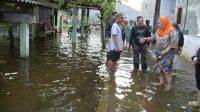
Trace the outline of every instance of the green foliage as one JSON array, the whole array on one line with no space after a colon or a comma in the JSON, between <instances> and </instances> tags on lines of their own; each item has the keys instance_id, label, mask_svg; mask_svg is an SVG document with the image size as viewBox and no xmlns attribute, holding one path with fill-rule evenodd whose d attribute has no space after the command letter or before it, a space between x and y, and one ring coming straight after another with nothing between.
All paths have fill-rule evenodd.
<instances>
[{"instance_id":1,"label":"green foliage","mask_svg":"<svg viewBox=\"0 0 200 112\"><path fill-rule=\"evenodd\" d=\"M103 11L103 19L104 21L109 19L111 16L113 11L114 13L115 9L115 4L116 2L127 1L125 0L71 0L67 5L66 7L68 8L72 8L76 2L76 4L78 4L92 6L100 8L101 11Z\"/></svg>"}]
</instances>

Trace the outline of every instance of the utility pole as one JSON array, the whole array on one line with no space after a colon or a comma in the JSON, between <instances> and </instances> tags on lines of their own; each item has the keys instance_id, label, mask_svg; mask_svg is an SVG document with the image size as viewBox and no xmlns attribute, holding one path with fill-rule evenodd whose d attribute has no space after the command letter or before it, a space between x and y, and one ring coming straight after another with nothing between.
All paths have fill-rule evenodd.
<instances>
[{"instance_id":1,"label":"utility pole","mask_svg":"<svg viewBox=\"0 0 200 112\"><path fill-rule=\"evenodd\" d=\"M155 9L154 19L153 26L153 33L155 34L157 29L157 25L158 19L160 15L160 8L161 0L156 0Z\"/></svg>"}]
</instances>

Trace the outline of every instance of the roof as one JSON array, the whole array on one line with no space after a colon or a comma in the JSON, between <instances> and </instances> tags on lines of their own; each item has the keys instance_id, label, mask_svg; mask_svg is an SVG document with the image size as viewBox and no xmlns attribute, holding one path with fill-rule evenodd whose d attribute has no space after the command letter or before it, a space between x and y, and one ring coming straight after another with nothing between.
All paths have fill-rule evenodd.
<instances>
[{"instance_id":1,"label":"roof","mask_svg":"<svg viewBox=\"0 0 200 112\"><path fill-rule=\"evenodd\" d=\"M41 6L54 8L58 9L58 7L59 9L58 4L54 3L51 3L47 1L43 0L4 0L2 1L9 2L15 2L22 3L26 4L35 5Z\"/></svg>"},{"instance_id":2,"label":"roof","mask_svg":"<svg viewBox=\"0 0 200 112\"><path fill-rule=\"evenodd\" d=\"M35 1L31 0L13 0L11 1L22 3L35 5L39 5L46 6L45 4Z\"/></svg>"}]
</instances>

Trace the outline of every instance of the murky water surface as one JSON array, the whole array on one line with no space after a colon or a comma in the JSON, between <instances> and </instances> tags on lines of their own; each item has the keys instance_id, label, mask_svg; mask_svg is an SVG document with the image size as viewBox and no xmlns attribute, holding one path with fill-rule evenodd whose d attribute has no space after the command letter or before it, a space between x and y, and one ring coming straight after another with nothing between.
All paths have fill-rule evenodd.
<instances>
[{"instance_id":1,"label":"murky water surface","mask_svg":"<svg viewBox=\"0 0 200 112\"><path fill-rule=\"evenodd\" d=\"M0 112L98 112L96 111L103 112L188 112L199 109L193 109L187 105L187 102L196 99L196 92L194 74L194 69L191 64L183 58L181 58L182 66L178 72L178 74L173 81L174 89L170 92L164 92L163 87L157 86L158 78L151 68L153 61L149 52L149 69L146 71L133 71L132 52L125 49L117 66L117 70L114 75L108 73L105 65L106 57L106 51L101 49L101 44L100 33L94 33L86 38L77 37L77 45L72 44L70 38L65 34L60 38L50 38L34 40L30 40L30 57L27 59L19 59L19 49L17 46L14 50L10 50L7 44L1 42L0 61Z\"/></svg>"}]
</instances>

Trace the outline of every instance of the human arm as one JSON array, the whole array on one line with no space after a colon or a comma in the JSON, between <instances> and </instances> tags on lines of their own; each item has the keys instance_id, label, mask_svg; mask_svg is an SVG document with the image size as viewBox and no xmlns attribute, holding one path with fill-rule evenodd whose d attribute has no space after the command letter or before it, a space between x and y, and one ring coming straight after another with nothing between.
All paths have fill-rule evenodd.
<instances>
[{"instance_id":1,"label":"human arm","mask_svg":"<svg viewBox=\"0 0 200 112\"><path fill-rule=\"evenodd\" d=\"M195 66L196 63L197 65L198 55L200 52L200 47L196 52L196 54L195 55L191 57L192 61L192 62Z\"/></svg>"},{"instance_id":2,"label":"human arm","mask_svg":"<svg viewBox=\"0 0 200 112\"><path fill-rule=\"evenodd\" d=\"M119 49L118 38L116 34L112 35L113 37L113 39L115 46L116 49L114 50L119 51Z\"/></svg>"},{"instance_id":3,"label":"human arm","mask_svg":"<svg viewBox=\"0 0 200 112\"><path fill-rule=\"evenodd\" d=\"M180 38L179 42L179 46L178 53L176 54L180 55L182 51L184 43L184 37L182 32L179 33L180 36L179 40Z\"/></svg>"},{"instance_id":4,"label":"human arm","mask_svg":"<svg viewBox=\"0 0 200 112\"><path fill-rule=\"evenodd\" d=\"M129 46L132 46L133 44L133 40L134 32L134 28L133 26L130 33Z\"/></svg>"},{"instance_id":5,"label":"human arm","mask_svg":"<svg viewBox=\"0 0 200 112\"><path fill-rule=\"evenodd\" d=\"M167 35L165 36L169 36L168 39L169 39L167 47L161 52L161 55L164 55L168 53L171 49L176 49L174 50L178 49L179 38L178 35L177 36L174 30L173 30Z\"/></svg>"}]
</instances>

